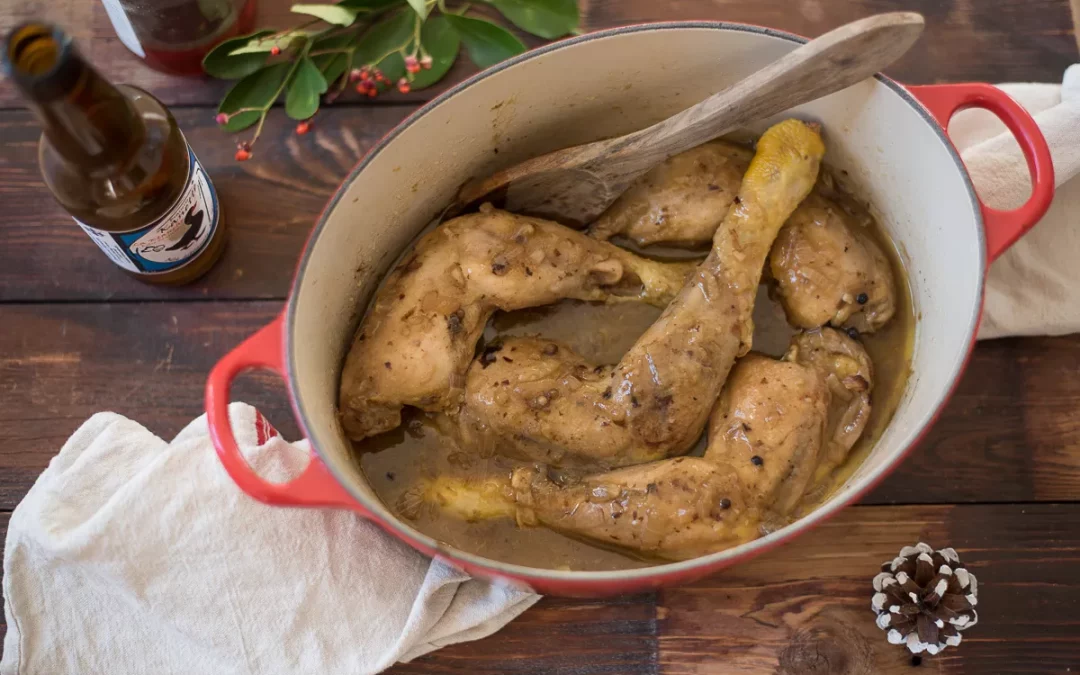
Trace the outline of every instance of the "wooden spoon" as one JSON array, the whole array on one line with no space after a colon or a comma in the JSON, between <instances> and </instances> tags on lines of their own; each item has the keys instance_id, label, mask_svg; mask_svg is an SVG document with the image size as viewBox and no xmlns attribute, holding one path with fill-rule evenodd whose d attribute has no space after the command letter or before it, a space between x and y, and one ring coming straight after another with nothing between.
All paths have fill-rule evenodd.
<instances>
[{"instance_id":1,"label":"wooden spoon","mask_svg":"<svg viewBox=\"0 0 1080 675\"><path fill-rule=\"evenodd\" d=\"M511 211L551 218L570 225L587 225L608 208L637 178L670 157L750 123L848 87L878 72L904 54L921 34L925 22L919 13L896 12L876 15L841 26L801 46L775 62L688 109L650 127L620 137L559 150L502 170L482 181L466 184L459 195L458 205L468 205L505 195L505 207Z\"/></svg>"}]
</instances>

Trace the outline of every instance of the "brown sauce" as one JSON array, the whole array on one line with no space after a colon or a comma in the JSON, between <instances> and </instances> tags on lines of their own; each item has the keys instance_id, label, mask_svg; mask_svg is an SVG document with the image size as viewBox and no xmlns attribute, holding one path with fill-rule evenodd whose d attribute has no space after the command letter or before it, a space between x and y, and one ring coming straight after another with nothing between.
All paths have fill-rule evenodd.
<instances>
[{"instance_id":1,"label":"brown sauce","mask_svg":"<svg viewBox=\"0 0 1080 675\"><path fill-rule=\"evenodd\" d=\"M841 205L856 221L865 223L889 257L897 284L897 311L889 323L878 332L860 337L872 359L875 373L872 414L864 434L842 465L804 496L797 518L816 508L841 486L862 463L892 418L906 387L913 345L915 319L907 277L894 244L861 204L834 188L827 174L816 188ZM609 550L542 528L518 528L511 519L468 522L427 507L411 522L414 527L448 546L504 562L540 568L586 570L616 570L660 564L665 561L644 560L631 553ZM365 442L366 451L360 458L361 466L377 495L394 512L402 495L423 478L445 475L481 476L507 471L514 462L498 456L480 457L473 453L462 453L439 433L432 419L415 412L403 427ZM555 305L516 312L496 314L484 335L487 340L500 336L538 335L566 342L593 363L616 363L662 310L642 304L628 303L607 305L565 301ZM786 322L782 308L771 300L762 285L755 308L754 350L777 357L785 353L793 330ZM700 454L705 446L702 441L691 454ZM785 523L771 523L770 530Z\"/></svg>"}]
</instances>

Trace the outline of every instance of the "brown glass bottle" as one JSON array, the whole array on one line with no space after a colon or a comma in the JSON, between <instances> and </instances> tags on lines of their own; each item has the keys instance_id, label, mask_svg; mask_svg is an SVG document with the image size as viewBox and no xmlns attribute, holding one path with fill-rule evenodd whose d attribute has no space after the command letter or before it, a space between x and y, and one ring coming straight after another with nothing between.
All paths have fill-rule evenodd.
<instances>
[{"instance_id":1,"label":"brown glass bottle","mask_svg":"<svg viewBox=\"0 0 1080 675\"><path fill-rule=\"evenodd\" d=\"M108 83L77 54L68 36L49 24L31 23L15 28L7 38L4 53L5 71L27 98L44 128L39 147L39 162L45 182L56 198L108 257L132 276L151 283L180 284L195 280L212 266L224 250L225 236L217 195L205 171L189 147L171 114L156 98L136 87Z\"/></svg>"}]
</instances>

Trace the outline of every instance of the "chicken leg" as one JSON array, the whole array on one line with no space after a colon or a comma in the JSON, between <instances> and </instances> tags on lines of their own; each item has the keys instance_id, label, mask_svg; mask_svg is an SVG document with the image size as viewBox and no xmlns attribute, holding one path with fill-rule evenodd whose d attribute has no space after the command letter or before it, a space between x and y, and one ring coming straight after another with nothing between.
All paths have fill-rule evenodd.
<instances>
[{"instance_id":1,"label":"chicken leg","mask_svg":"<svg viewBox=\"0 0 1080 675\"><path fill-rule=\"evenodd\" d=\"M592 301L635 300L665 306L683 284L692 264L655 262L552 222L512 214L485 206L479 212L450 220L424 236L399 266L391 272L357 332L344 365L338 403L347 435L356 441L400 426L402 406L411 405L430 412L454 409L460 402L465 374L486 323L495 310L513 310L549 304L565 298Z\"/></svg>"},{"instance_id":2,"label":"chicken leg","mask_svg":"<svg viewBox=\"0 0 1080 675\"><path fill-rule=\"evenodd\" d=\"M505 340L497 356L476 360L467 373L462 437L472 439L539 461L567 461L607 468L685 453L702 433L710 411L734 361L751 348L753 306L765 259L780 227L813 186L825 148L816 129L792 118L770 128L761 138L731 209L714 235L712 250L657 320L614 367L593 367L564 345L531 338Z\"/></svg>"},{"instance_id":3,"label":"chicken leg","mask_svg":"<svg viewBox=\"0 0 1080 675\"><path fill-rule=\"evenodd\" d=\"M570 535L665 559L683 559L721 550L759 536L763 523L787 522L803 496L843 460L863 429L850 421L867 419L872 378L868 356L857 342L832 328L797 335L783 361L752 353L738 361L714 408L710 420L709 442L704 457L681 457L652 462L578 478L552 477L542 464L519 467L506 475L477 480L440 476L407 493L411 510L423 503L433 504L469 521L513 516L523 526L542 525Z\"/></svg>"}]
</instances>

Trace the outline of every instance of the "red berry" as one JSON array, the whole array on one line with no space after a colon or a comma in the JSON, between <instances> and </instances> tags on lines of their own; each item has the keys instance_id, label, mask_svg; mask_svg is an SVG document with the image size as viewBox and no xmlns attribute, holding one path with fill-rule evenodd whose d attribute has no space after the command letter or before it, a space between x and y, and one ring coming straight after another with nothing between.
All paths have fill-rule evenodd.
<instances>
[{"instance_id":1,"label":"red berry","mask_svg":"<svg viewBox=\"0 0 1080 675\"><path fill-rule=\"evenodd\" d=\"M375 86L368 88L366 93L368 97L376 97L378 94L378 90Z\"/></svg>"},{"instance_id":2,"label":"red berry","mask_svg":"<svg viewBox=\"0 0 1080 675\"><path fill-rule=\"evenodd\" d=\"M418 67L419 63L417 59L414 55L409 55L404 58L404 63L407 69L410 69L414 67Z\"/></svg>"},{"instance_id":3,"label":"red berry","mask_svg":"<svg viewBox=\"0 0 1080 675\"><path fill-rule=\"evenodd\" d=\"M249 152L251 151L251 144L247 141L237 143L237 149L242 150Z\"/></svg>"},{"instance_id":4,"label":"red berry","mask_svg":"<svg viewBox=\"0 0 1080 675\"><path fill-rule=\"evenodd\" d=\"M281 48L275 45L271 48L270 53L272 56L276 56L280 54L281 52Z\"/></svg>"},{"instance_id":5,"label":"red berry","mask_svg":"<svg viewBox=\"0 0 1080 675\"><path fill-rule=\"evenodd\" d=\"M228 123L229 117L224 113L218 113L215 118L216 123L220 125L224 125Z\"/></svg>"},{"instance_id":6,"label":"red berry","mask_svg":"<svg viewBox=\"0 0 1080 675\"><path fill-rule=\"evenodd\" d=\"M363 72L359 69L352 69L349 74L349 81L355 82L363 78Z\"/></svg>"},{"instance_id":7,"label":"red berry","mask_svg":"<svg viewBox=\"0 0 1080 675\"><path fill-rule=\"evenodd\" d=\"M365 81L361 81L355 88L356 92L362 95L367 93L369 89L369 84Z\"/></svg>"},{"instance_id":8,"label":"red berry","mask_svg":"<svg viewBox=\"0 0 1080 675\"><path fill-rule=\"evenodd\" d=\"M433 60L430 55L426 55L419 61L419 65L424 69L430 69L433 64Z\"/></svg>"},{"instance_id":9,"label":"red berry","mask_svg":"<svg viewBox=\"0 0 1080 675\"><path fill-rule=\"evenodd\" d=\"M385 82L386 80L383 74L380 70L376 69L373 73L375 80L379 82Z\"/></svg>"},{"instance_id":10,"label":"red berry","mask_svg":"<svg viewBox=\"0 0 1080 675\"><path fill-rule=\"evenodd\" d=\"M251 156L251 152L248 150L242 148L238 149L235 155L235 160L240 162L248 160Z\"/></svg>"},{"instance_id":11,"label":"red berry","mask_svg":"<svg viewBox=\"0 0 1080 675\"><path fill-rule=\"evenodd\" d=\"M303 135L309 132L311 125L311 121L302 121L297 124L296 129L296 133L299 135Z\"/></svg>"},{"instance_id":12,"label":"red berry","mask_svg":"<svg viewBox=\"0 0 1080 675\"><path fill-rule=\"evenodd\" d=\"M397 86L398 90L403 94L409 93L410 89L409 83L406 78L402 78L398 81Z\"/></svg>"}]
</instances>

